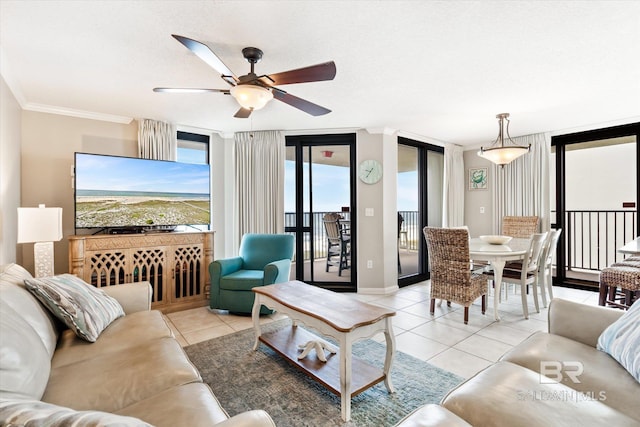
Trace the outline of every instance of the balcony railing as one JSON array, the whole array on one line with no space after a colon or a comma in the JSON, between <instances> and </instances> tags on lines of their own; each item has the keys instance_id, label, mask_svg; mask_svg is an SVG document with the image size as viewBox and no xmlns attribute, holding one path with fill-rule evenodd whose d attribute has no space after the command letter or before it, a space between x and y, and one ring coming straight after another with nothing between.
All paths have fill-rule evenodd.
<instances>
[{"instance_id":1,"label":"balcony railing","mask_svg":"<svg viewBox=\"0 0 640 427\"><path fill-rule=\"evenodd\" d=\"M314 259L321 258L325 258L327 254L327 237L323 221L323 216L330 212L314 212L312 215L305 211L304 216L305 226L310 226L311 222L311 217L313 217L313 234L314 238L313 251ZM418 226L418 211L399 211L404 220L402 225L401 232L405 233L406 239L402 241L403 247L409 250L418 250L419 239L422 232ZM285 227L295 227L295 212L285 212ZM311 240L308 234L305 238L305 259L309 259L311 251ZM345 220L350 220L350 213L340 212Z\"/></svg>"},{"instance_id":2,"label":"balcony railing","mask_svg":"<svg viewBox=\"0 0 640 427\"><path fill-rule=\"evenodd\" d=\"M618 248L637 237L636 222L637 211L633 210L568 210L565 217L566 230L563 231L566 240L565 251L567 270L584 270L599 271L614 262L622 260L625 256L617 252ZM552 211L552 219L556 212Z\"/></svg>"}]
</instances>

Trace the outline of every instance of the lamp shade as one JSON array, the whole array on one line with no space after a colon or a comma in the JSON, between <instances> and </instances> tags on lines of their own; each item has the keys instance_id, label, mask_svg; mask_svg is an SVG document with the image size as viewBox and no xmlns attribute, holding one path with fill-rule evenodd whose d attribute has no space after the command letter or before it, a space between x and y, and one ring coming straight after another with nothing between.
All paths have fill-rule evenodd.
<instances>
[{"instance_id":1,"label":"lamp shade","mask_svg":"<svg viewBox=\"0 0 640 427\"><path fill-rule=\"evenodd\" d=\"M253 110L258 110L264 107L273 97L273 95L271 91L263 87L251 84L241 84L230 89L231 94L243 108Z\"/></svg>"},{"instance_id":2,"label":"lamp shade","mask_svg":"<svg viewBox=\"0 0 640 427\"><path fill-rule=\"evenodd\" d=\"M49 208L44 207L44 204L37 208L18 208L18 224L17 243L24 243L47 242L59 241L63 238L62 229L62 208L57 207Z\"/></svg>"}]
</instances>

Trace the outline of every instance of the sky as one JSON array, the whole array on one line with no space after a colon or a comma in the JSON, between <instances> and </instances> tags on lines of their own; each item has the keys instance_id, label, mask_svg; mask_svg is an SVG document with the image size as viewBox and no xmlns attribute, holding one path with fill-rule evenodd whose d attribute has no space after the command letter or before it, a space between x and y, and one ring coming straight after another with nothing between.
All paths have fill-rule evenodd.
<instances>
[{"instance_id":1,"label":"sky","mask_svg":"<svg viewBox=\"0 0 640 427\"><path fill-rule=\"evenodd\" d=\"M345 167L313 163L312 171L313 179L313 207L315 212L340 212L342 207L350 205L349 169ZM418 195L416 190L417 172L398 173L398 211L416 211L418 204ZM295 186L294 161L286 161L285 166L285 212L295 212L295 196L294 192ZM304 194L309 194L308 180L304 181ZM308 211L308 198L306 200L305 211ZM305 170L305 176L308 172Z\"/></svg>"},{"instance_id":2,"label":"sky","mask_svg":"<svg viewBox=\"0 0 640 427\"><path fill-rule=\"evenodd\" d=\"M76 188L80 190L142 191L188 193L209 193L209 165L150 160L134 158L121 157L76 153Z\"/></svg>"}]
</instances>

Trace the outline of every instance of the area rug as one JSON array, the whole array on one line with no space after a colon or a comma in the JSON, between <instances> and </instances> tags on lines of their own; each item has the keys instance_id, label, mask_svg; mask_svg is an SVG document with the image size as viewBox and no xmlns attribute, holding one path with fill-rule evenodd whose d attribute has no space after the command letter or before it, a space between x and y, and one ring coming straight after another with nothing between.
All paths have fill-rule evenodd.
<instances>
[{"instance_id":1,"label":"area rug","mask_svg":"<svg viewBox=\"0 0 640 427\"><path fill-rule=\"evenodd\" d=\"M261 342L257 351L253 351L254 331L250 329L185 347L185 351L230 416L252 409L265 409L279 427L373 426L377 427L392 426L417 407L427 403L438 403L449 390L462 382L462 378L401 352L396 352L392 368L391 378L396 392L389 394L382 382L351 399L351 421L346 423L341 420L340 399L322 386L306 376ZM385 356L385 345L372 340L362 340L353 345L353 354L368 363L382 369ZM290 326L289 320L285 319L262 327L264 331Z\"/></svg>"},{"instance_id":2,"label":"area rug","mask_svg":"<svg viewBox=\"0 0 640 427\"><path fill-rule=\"evenodd\" d=\"M397 351L392 365L391 378L396 392L390 395L382 382L352 398L351 403L351 421L344 423L340 417L340 398L309 378L261 342L257 351L253 351L254 333L252 329L239 332L192 345L185 348L189 357L230 416L253 409L263 409L269 413L278 427L373 426L377 427L392 426L417 407L429 403L438 403L447 392L462 382L463 378L429 364L407 354ZM353 345L353 355L382 370L385 356L385 345L372 340L362 340ZM263 326L262 331L268 331L291 326L290 321L286 319Z\"/></svg>"}]
</instances>

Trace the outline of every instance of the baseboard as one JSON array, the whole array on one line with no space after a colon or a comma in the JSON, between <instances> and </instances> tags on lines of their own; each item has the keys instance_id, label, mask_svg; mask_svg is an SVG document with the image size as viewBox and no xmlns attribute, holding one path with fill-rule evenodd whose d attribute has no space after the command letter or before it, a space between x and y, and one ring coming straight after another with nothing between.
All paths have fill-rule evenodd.
<instances>
[{"instance_id":1,"label":"baseboard","mask_svg":"<svg viewBox=\"0 0 640 427\"><path fill-rule=\"evenodd\" d=\"M391 294L399 290L398 284L394 284L394 285L382 288L377 287L375 288L370 288L358 287L357 292L358 294L369 295L386 295Z\"/></svg>"}]
</instances>

